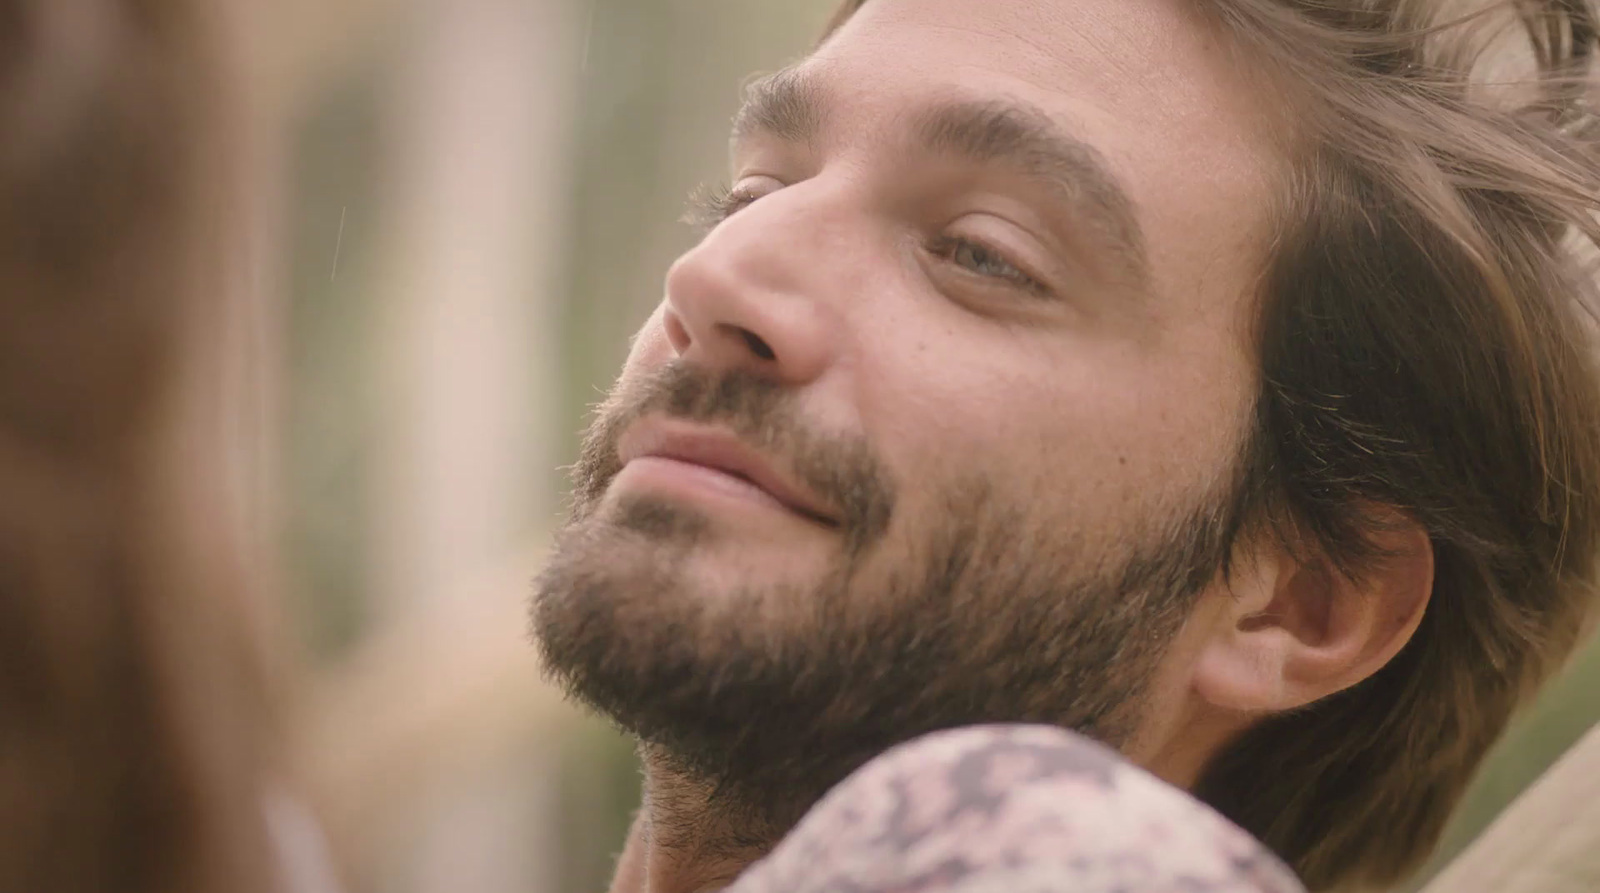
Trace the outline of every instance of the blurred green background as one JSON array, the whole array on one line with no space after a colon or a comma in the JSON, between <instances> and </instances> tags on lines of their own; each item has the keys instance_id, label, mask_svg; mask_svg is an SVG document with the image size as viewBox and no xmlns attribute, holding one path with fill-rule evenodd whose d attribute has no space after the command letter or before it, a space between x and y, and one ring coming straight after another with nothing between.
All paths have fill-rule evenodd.
<instances>
[{"instance_id":1,"label":"blurred green background","mask_svg":"<svg viewBox=\"0 0 1600 893\"><path fill-rule=\"evenodd\" d=\"M659 298L661 275L693 235L677 221L691 188L724 177L727 125L748 76L777 68L806 51L833 6L828 0L292 0L264 15L263 81L273 143L281 303L264 352L276 367L277 452L273 480L292 622L304 656L295 746L358 888L392 893L602 891L639 792L631 749L613 730L566 705L540 681L522 626L522 599L563 501L559 467L571 461L586 411L610 383L632 332ZM1454 852L1600 715L1600 651L1592 646L1504 741L1450 831L1444 853Z\"/></svg>"}]
</instances>

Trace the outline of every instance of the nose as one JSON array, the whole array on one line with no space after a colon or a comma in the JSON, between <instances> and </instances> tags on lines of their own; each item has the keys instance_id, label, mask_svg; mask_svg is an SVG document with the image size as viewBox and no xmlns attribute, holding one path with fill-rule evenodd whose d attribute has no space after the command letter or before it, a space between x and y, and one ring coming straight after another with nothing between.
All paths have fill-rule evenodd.
<instances>
[{"instance_id":1,"label":"nose","mask_svg":"<svg viewBox=\"0 0 1600 893\"><path fill-rule=\"evenodd\" d=\"M817 379L835 361L842 332L837 305L825 297L840 271L820 259L822 245L799 236L806 228L796 207L783 208L779 193L759 201L722 223L674 264L667 275L663 324L670 344L679 358L715 369L743 369L782 384L799 385Z\"/></svg>"}]
</instances>

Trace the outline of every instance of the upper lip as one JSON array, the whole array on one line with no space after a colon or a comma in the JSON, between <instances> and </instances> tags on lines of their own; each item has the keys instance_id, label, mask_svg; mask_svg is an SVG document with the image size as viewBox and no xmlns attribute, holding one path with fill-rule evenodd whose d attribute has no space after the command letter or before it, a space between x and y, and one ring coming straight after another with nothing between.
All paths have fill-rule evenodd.
<instances>
[{"instance_id":1,"label":"upper lip","mask_svg":"<svg viewBox=\"0 0 1600 893\"><path fill-rule=\"evenodd\" d=\"M644 420L628 428L618 441L618 457L622 466L641 457L660 457L702 466L748 481L767 493L787 508L815 522L836 527L838 520L828 506L777 470L771 463L729 431L657 418Z\"/></svg>"}]
</instances>

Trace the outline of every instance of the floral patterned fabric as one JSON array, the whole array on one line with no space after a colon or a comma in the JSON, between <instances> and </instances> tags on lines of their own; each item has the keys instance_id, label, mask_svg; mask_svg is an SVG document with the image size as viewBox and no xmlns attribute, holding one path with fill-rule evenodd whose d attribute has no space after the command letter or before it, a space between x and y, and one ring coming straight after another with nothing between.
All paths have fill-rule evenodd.
<instances>
[{"instance_id":1,"label":"floral patterned fabric","mask_svg":"<svg viewBox=\"0 0 1600 893\"><path fill-rule=\"evenodd\" d=\"M1152 893L1305 893L1292 872L1246 833L1194 799L1134 767L1103 746L1058 729L1029 726L994 726L939 733L887 752L832 791L770 855L747 871L726 893Z\"/></svg>"}]
</instances>

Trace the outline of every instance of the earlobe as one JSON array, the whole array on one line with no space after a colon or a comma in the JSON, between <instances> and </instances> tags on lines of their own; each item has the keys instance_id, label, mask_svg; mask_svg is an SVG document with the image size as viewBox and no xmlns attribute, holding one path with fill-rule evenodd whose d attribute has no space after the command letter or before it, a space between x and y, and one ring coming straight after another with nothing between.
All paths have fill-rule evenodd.
<instances>
[{"instance_id":1,"label":"earlobe","mask_svg":"<svg viewBox=\"0 0 1600 893\"><path fill-rule=\"evenodd\" d=\"M1322 556L1300 561L1277 547L1254 563L1251 573L1235 580L1228 614L1219 620L1195 667L1196 694L1215 707L1249 716L1295 709L1357 684L1377 672L1405 646L1418 626L1431 596L1434 569L1431 542L1420 525L1391 511L1369 535L1375 556L1353 577L1345 575Z\"/></svg>"}]
</instances>

